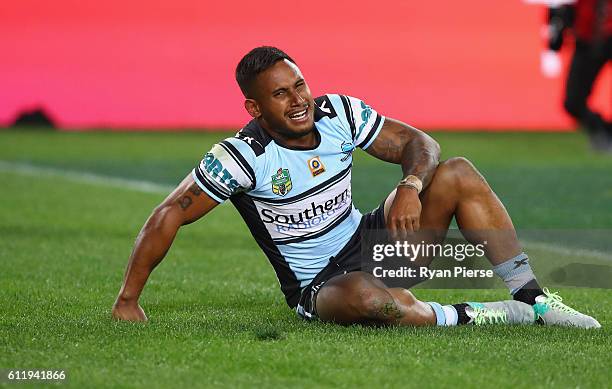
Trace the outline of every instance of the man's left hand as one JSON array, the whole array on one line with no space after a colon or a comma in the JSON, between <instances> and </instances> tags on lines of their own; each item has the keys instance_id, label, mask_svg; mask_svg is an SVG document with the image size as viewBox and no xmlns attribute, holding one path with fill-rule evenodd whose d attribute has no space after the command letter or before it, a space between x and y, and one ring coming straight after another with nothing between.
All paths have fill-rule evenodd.
<instances>
[{"instance_id":1,"label":"man's left hand","mask_svg":"<svg viewBox=\"0 0 612 389\"><path fill-rule=\"evenodd\" d=\"M410 234L420 229L420 218L422 206L417 190L413 187L401 186L397 188L394 200L390 208L387 220L387 225L391 238L395 240L404 239Z\"/></svg>"}]
</instances>

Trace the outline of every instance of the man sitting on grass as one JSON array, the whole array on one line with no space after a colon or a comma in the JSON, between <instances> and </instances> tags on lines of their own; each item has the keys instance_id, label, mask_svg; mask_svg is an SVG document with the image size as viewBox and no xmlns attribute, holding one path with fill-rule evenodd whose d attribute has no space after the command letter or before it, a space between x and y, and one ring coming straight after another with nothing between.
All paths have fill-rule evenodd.
<instances>
[{"instance_id":1,"label":"man sitting on grass","mask_svg":"<svg viewBox=\"0 0 612 389\"><path fill-rule=\"evenodd\" d=\"M469 161L461 157L439 162L440 146L425 133L398 121L384 117L362 101L352 97L330 94L314 99L294 59L274 47L259 47L248 53L237 66L236 79L245 97L245 108L254 119L233 137L228 138L213 146L200 163L154 211L139 234L126 271L123 284L112 310L113 317L124 320L147 320L137 301L151 272L163 259L180 227L196 221L225 200L230 199L247 224L253 236L273 266L288 304L300 317L344 324L405 325L415 326L496 323L540 323L588 328L601 327L596 320L563 304L558 296L540 288L530 267L527 255L521 251L512 222L504 207L483 177ZM362 235L369 230L385 230L396 239L402 239L417 231L429 231L428 242L442 242L453 217L468 240L475 244L486 242L485 254L512 293L513 300L489 303L463 303L443 306L435 302L421 302L407 289L389 287L364 269L361 254ZM353 206L351 187L352 153L357 146L381 160L402 165L403 175L397 186L375 211L363 215Z\"/></svg>"}]
</instances>

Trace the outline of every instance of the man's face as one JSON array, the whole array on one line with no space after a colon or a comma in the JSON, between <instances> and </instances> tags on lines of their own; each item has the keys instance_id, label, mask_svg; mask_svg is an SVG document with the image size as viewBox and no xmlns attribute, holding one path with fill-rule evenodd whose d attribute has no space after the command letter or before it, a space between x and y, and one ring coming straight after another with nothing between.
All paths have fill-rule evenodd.
<instances>
[{"instance_id":1,"label":"man's face","mask_svg":"<svg viewBox=\"0 0 612 389\"><path fill-rule=\"evenodd\" d=\"M310 91L298 67L289 61L283 59L258 75L252 86L252 99L247 99L246 106L252 116L260 118L265 128L288 138L299 138L311 132L314 127L314 101ZM256 107L255 111L248 108L251 103L251 108Z\"/></svg>"}]
</instances>

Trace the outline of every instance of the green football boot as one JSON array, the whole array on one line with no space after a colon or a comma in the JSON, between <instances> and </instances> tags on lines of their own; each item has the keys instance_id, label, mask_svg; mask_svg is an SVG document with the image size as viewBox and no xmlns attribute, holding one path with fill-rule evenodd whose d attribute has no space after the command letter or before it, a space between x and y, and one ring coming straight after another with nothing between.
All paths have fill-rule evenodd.
<instances>
[{"instance_id":1,"label":"green football boot","mask_svg":"<svg viewBox=\"0 0 612 389\"><path fill-rule=\"evenodd\" d=\"M569 326L583 328L601 328L600 323L592 317L581 313L570 307L562 303L562 298L556 293L552 293L546 288L543 289L544 294L536 297L536 304L532 307L536 316L536 320L540 323L546 325Z\"/></svg>"}]
</instances>

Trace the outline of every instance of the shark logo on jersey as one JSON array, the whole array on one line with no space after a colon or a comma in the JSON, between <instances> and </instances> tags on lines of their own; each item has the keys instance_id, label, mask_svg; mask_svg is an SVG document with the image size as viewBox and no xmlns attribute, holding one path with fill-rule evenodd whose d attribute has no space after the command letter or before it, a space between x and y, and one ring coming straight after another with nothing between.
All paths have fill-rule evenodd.
<instances>
[{"instance_id":1,"label":"shark logo on jersey","mask_svg":"<svg viewBox=\"0 0 612 389\"><path fill-rule=\"evenodd\" d=\"M344 155L345 153L345 156L340 160L343 162L347 160L352 154L353 150L354 152L355 147L352 142L349 142L343 141L341 145L341 150Z\"/></svg>"},{"instance_id":2,"label":"shark logo on jersey","mask_svg":"<svg viewBox=\"0 0 612 389\"><path fill-rule=\"evenodd\" d=\"M366 104L362 101L361 104L362 111L361 112L361 116L362 122L360 126L359 127L359 134L363 130L366 125L372 114L372 110L371 107Z\"/></svg>"},{"instance_id":3,"label":"shark logo on jersey","mask_svg":"<svg viewBox=\"0 0 612 389\"><path fill-rule=\"evenodd\" d=\"M292 183L290 175L288 169L279 168L276 174L271 176L272 182L272 192L277 195L284 196L292 189Z\"/></svg>"}]
</instances>

